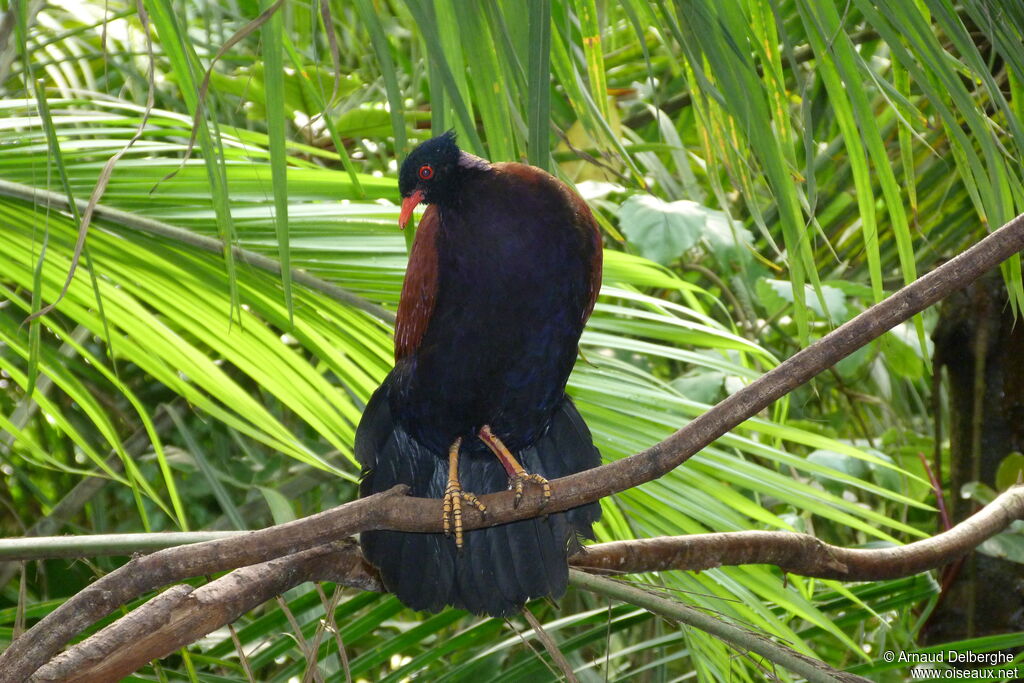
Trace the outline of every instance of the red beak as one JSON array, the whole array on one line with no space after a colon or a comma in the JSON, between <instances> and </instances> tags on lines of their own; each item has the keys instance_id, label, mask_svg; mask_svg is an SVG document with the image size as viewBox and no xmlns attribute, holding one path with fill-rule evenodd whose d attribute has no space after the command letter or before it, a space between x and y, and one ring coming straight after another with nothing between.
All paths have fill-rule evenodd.
<instances>
[{"instance_id":1,"label":"red beak","mask_svg":"<svg viewBox=\"0 0 1024 683\"><path fill-rule=\"evenodd\" d=\"M410 195L402 200L401 209L399 220L400 229L404 229L409 221L416 206L423 201L425 195L422 190L417 189Z\"/></svg>"}]
</instances>

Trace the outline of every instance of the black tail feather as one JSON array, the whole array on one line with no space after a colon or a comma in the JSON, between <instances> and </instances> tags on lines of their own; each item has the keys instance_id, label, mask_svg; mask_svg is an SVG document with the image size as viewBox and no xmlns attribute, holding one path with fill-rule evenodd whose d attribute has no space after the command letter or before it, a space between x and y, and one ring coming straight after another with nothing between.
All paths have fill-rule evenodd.
<instances>
[{"instance_id":1,"label":"black tail feather","mask_svg":"<svg viewBox=\"0 0 1024 683\"><path fill-rule=\"evenodd\" d=\"M564 512L465 533L463 550L459 552L453 540L442 535L370 530L361 535L365 557L378 568L385 586L410 608L438 612L448 604L479 614L507 616L516 612L527 600L545 595L557 599L565 592L568 577L567 558L579 548L579 535L592 537L592 525L601 516L598 502ZM409 436L393 418L387 401L387 381L370 400L356 435L356 456L365 468L361 496L386 490L399 483L409 484L411 496L441 497L447 481L447 454L430 452ZM522 466L551 480L598 465L600 458L587 428L571 400L566 396L545 433L534 445L516 454ZM499 462L483 446L466 445L460 464L460 479L466 491L483 494L507 489L507 477Z\"/></svg>"}]
</instances>

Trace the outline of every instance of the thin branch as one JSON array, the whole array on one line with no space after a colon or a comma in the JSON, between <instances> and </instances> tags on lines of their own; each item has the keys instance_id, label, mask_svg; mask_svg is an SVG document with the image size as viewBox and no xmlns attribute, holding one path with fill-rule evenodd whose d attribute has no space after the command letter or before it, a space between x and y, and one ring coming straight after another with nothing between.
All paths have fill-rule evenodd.
<instances>
[{"instance_id":1,"label":"thin branch","mask_svg":"<svg viewBox=\"0 0 1024 683\"><path fill-rule=\"evenodd\" d=\"M1024 215L1019 216L956 257L851 320L699 416L665 440L636 455L552 482L549 501L533 490L514 508L512 491L480 496L489 511L485 520L474 508L466 511L463 526L468 530L569 509L656 479L686 461L690 456L865 344L966 284L1024 248ZM267 552L283 555L341 538L359 531L378 529L427 532L441 532L441 500L400 497L405 487L396 488L310 517L235 538L210 541L180 550L170 549L135 559L99 580L57 608L11 644L0 657L0 682L22 681L44 664L74 635L133 596L166 584L186 570L193 576L264 561Z\"/></svg>"},{"instance_id":2,"label":"thin branch","mask_svg":"<svg viewBox=\"0 0 1024 683\"><path fill-rule=\"evenodd\" d=\"M680 260L677 265L680 270L697 273L708 280L721 291L723 296L727 299L738 320L738 325L743 332L752 338L756 327L751 321L744 306L736 296L729 285L711 269L698 263L690 263Z\"/></svg>"},{"instance_id":3,"label":"thin branch","mask_svg":"<svg viewBox=\"0 0 1024 683\"><path fill-rule=\"evenodd\" d=\"M325 607L325 617L326 627L334 637L337 649L337 654L341 668L344 672L346 683L352 683L351 667L344 642L334 616L335 611L340 602L343 591L343 585L337 582L330 600L326 598L321 583L317 582L315 586L322 603ZM376 572L372 566L366 563L363 568Z\"/></svg>"},{"instance_id":4,"label":"thin branch","mask_svg":"<svg viewBox=\"0 0 1024 683\"><path fill-rule=\"evenodd\" d=\"M556 666L557 666L568 683L579 683L572 667L552 637L543 627L537 618L524 606L521 611L524 617L529 624L535 635L540 641Z\"/></svg>"},{"instance_id":5,"label":"thin branch","mask_svg":"<svg viewBox=\"0 0 1024 683\"><path fill-rule=\"evenodd\" d=\"M570 570L571 581L575 586L641 607L670 620L691 626L714 636L741 650L757 653L771 662L802 676L812 683L868 683L868 679L834 669L823 662L770 639L764 635L741 628L706 614L679 602L654 595L641 588L604 577L587 574L578 570Z\"/></svg>"},{"instance_id":6,"label":"thin branch","mask_svg":"<svg viewBox=\"0 0 1024 683\"><path fill-rule=\"evenodd\" d=\"M53 533L80 512L82 508L98 494L110 479L101 476L83 477L53 506L48 514L40 518L23 534L24 538L7 540L29 545L47 535ZM151 445L150 436L145 427L141 427L123 442L123 452L131 458L137 457L145 452ZM171 423L170 418L164 409L158 408L153 418L152 427L158 435ZM124 461L115 449L105 459L105 464L111 471L118 472L123 469ZM19 566L0 561L0 586L5 585ZM42 385L44 379L49 380L45 375L39 382L38 391ZM0 552L0 560L6 559ZM73 537L58 537L62 539L68 539ZM175 399L172 404L176 403L181 399Z\"/></svg>"},{"instance_id":7,"label":"thin branch","mask_svg":"<svg viewBox=\"0 0 1024 683\"><path fill-rule=\"evenodd\" d=\"M0 562L10 562L65 558L72 559L111 556L130 556L136 553L149 553L170 548L187 546L207 541L242 536L249 532L235 531L170 532L49 536L31 536L0 539ZM90 477L83 480L104 483L108 480L98 477ZM54 519L50 524L57 525L63 519Z\"/></svg>"},{"instance_id":8,"label":"thin branch","mask_svg":"<svg viewBox=\"0 0 1024 683\"><path fill-rule=\"evenodd\" d=\"M93 216L119 226L161 237L205 251L220 255L224 254L225 248L222 240L202 235L153 219L144 217L97 203L93 209ZM356 294L301 270L291 269L291 276L293 280L349 306L362 310L383 321L393 323L394 313L368 301ZM0 179L0 195L67 211L70 207L67 196L6 180ZM232 252L237 259L259 269L275 275L280 275L281 267L278 261L258 253L232 245ZM89 204L82 200L75 200L79 210L84 211Z\"/></svg>"}]
</instances>

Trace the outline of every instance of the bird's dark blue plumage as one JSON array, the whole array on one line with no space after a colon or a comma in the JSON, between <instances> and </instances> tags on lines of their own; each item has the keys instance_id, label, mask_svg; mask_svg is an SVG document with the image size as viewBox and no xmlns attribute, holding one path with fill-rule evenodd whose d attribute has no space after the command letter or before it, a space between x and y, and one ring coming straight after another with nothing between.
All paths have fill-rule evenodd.
<instances>
[{"instance_id":1,"label":"bird's dark blue plumage","mask_svg":"<svg viewBox=\"0 0 1024 683\"><path fill-rule=\"evenodd\" d=\"M367 406L356 436L356 454L366 470L360 491L365 496L404 482L413 496L442 497L450 484L449 447L461 438L457 470L463 491L481 494L507 489L510 472L478 435L487 426L527 471L550 480L596 466L600 458L585 424L564 389L577 354L577 343L598 291L601 271L601 245L595 222L585 203L567 186L539 169L515 163L493 164L459 151L451 134L425 142L408 156L399 174L405 222L418 202L429 203L414 243L396 322L396 366ZM508 615L534 596L561 596L567 581L567 555L579 548L577 534L589 535L601 511L596 503L563 513L467 532L462 550L446 535L375 531L361 535L365 556L380 570L385 585L410 607L435 611L449 604L480 614Z\"/></svg>"}]
</instances>

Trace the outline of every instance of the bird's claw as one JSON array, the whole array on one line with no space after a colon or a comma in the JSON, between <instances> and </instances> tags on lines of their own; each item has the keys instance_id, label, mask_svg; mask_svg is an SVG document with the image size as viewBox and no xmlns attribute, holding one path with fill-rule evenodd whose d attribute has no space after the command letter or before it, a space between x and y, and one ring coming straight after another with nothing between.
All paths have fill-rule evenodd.
<instances>
[{"instance_id":1,"label":"bird's claw","mask_svg":"<svg viewBox=\"0 0 1024 683\"><path fill-rule=\"evenodd\" d=\"M462 505L464 501L475 507L481 514L486 514L487 508L476 495L470 492L463 491L460 485L450 483L445 490L442 503L443 533L450 538L454 532L456 546L460 551L464 545L463 534L463 516Z\"/></svg>"},{"instance_id":2,"label":"bird's claw","mask_svg":"<svg viewBox=\"0 0 1024 683\"><path fill-rule=\"evenodd\" d=\"M514 508L518 508L522 500L525 483L530 482L541 485L543 492L543 496L542 507L547 504L551 496L550 482L539 474L532 474L524 472L518 472L509 477L509 488L515 492L514 502L513 504Z\"/></svg>"}]
</instances>

